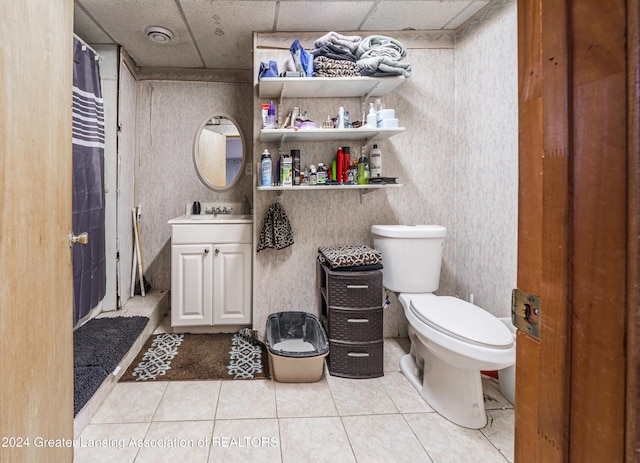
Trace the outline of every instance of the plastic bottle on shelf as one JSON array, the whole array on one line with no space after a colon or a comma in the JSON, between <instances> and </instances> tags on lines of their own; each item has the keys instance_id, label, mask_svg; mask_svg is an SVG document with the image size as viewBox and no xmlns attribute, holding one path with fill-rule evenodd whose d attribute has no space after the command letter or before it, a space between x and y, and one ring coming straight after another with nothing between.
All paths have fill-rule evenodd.
<instances>
[{"instance_id":1,"label":"plastic bottle on shelf","mask_svg":"<svg viewBox=\"0 0 640 463\"><path fill-rule=\"evenodd\" d=\"M312 185L316 185L317 183L317 174L315 165L310 165L309 184Z\"/></svg>"},{"instance_id":2,"label":"plastic bottle on shelf","mask_svg":"<svg viewBox=\"0 0 640 463\"><path fill-rule=\"evenodd\" d=\"M280 182L282 186L293 186L292 178L293 180L292 165L292 159L291 155L287 153L283 153L280 163L281 174L281 178Z\"/></svg>"},{"instance_id":3,"label":"plastic bottle on shelf","mask_svg":"<svg viewBox=\"0 0 640 463\"><path fill-rule=\"evenodd\" d=\"M327 182L327 170L323 163L318 163L317 174L317 184L326 184Z\"/></svg>"},{"instance_id":4,"label":"plastic bottle on shelf","mask_svg":"<svg viewBox=\"0 0 640 463\"><path fill-rule=\"evenodd\" d=\"M356 183L355 181L357 176L357 170L354 168L352 167L351 166L347 172L347 184L348 184L352 185Z\"/></svg>"},{"instance_id":5,"label":"plastic bottle on shelf","mask_svg":"<svg viewBox=\"0 0 640 463\"><path fill-rule=\"evenodd\" d=\"M293 185L298 187L301 183L300 157L300 150L296 149L292 149L291 152L292 161L292 165Z\"/></svg>"},{"instance_id":6,"label":"plastic bottle on shelf","mask_svg":"<svg viewBox=\"0 0 640 463\"><path fill-rule=\"evenodd\" d=\"M379 149L377 144L374 144L372 149L370 153L370 173L372 178L380 177L382 176L381 165L381 150Z\"/></svg>"},{"instance_id":7,"label":"plastic bottle on shelf","mask_svg":"<svg viewBox=\"0 0 640 463\"><path fill-rule=\"evenodd\" d=\"M271 156L267 149L265 149L261 156L261 177L260 186L272 186L272 163Z\"/></svg>"},{"instance_id":8,"label":"plastic bottle on shelf","mask_svg":"<svg viewBox=\"0 0 640 463\"><path fill-rule=\"evenodd\" d=\"M376 128L377 126L377 116L376 111L374 107L374 103L370 103L369 113L368 113L366 121L366 125L370 128Z\"/></svg>"},{"instance_id":9,"label":"plastic bottle on shelf","mask_svg":"<svg viewBox=\"0 0 640 463\"><path fill-rule=\"evenodd\" d=\"M344 152L342 148L343 147L339 147L337 151L336 158L336 174L335 178L340 184L344 184L344 159L345 161Z\"/></svg>"},{"instance_id":10,"label":"plastic bottle on shelf","mask_svg":"<svg viewBox=\"0 0 640 463\"><path fill-rule=\"evenodd\" d=\"M338 111L337 127L335 128L340 129L341 129L345 128L345 124L344 109L341 105Z\"/></svg>"},{"instance_id":11,"label":"plastic bottle on shelf","mask_svg":"<svg viewBox=\"0 0 640 463\"><path fill-rule=\"evenodd\" d=\"M350 166L350 147L348 146L344 146L342 147L343 155L344 155L343 162L342 179L343 183L348 183L348 173Z\"/></svg>"},{"instance_id":12,"label":"plastic bottle on shelf","mask_svg":"<svg viewBox=\"0 0 640 463\"><path fill-rule=\"evenodd\" d=\"M363 154L359 159L357 169L357 184L369 184L369 163L367 158Z\"/></svg>"},{"instance_id":13,"label":"plastic bottle on shelf","mask_svg":"<svg viewBox=\"0 0 640 463\"><path fill-rule=\"evenodd\" d=\"M273 103L273 101L271 101L269 106L268 113L268 128L272 129L276 129L277 128L277 124L276 109Z\"/></svg>"}]
</instances>

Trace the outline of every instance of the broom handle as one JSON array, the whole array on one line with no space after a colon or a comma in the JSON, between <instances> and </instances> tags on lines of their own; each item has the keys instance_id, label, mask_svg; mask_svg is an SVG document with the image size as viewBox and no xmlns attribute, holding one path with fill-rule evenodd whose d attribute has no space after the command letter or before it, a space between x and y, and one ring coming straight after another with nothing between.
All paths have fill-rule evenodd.
<instances>
[{"instance_id":1,"label":"broom handle","mask_svg":"<svg viewBox=\"0 0 640 463\"><path fill-rule=\"evenodd\" d=\"M141 244L139 230L140 205L138 207L136 215L135 227L135 235L137 246L136 245L137 251L138 264L139 276L139 281L141 289L141 294L144 298L145 294L144 281L144 274L142 258Z\"/></svg>"},{"instance_id":2,"label":"broom handle","mask_svg":"<svg viewBox=\"0 0 640 463\"><path fill-rule=\"evenodd\" d=\"M132 207L132 220L134 235L134 243L131 274L131 280L130 297L134 297L135 293L135 284L137 269L138 260L137 257L137 252L138 244L137 240L136 217L136 209Z\"/></svg>"}]
</instances>

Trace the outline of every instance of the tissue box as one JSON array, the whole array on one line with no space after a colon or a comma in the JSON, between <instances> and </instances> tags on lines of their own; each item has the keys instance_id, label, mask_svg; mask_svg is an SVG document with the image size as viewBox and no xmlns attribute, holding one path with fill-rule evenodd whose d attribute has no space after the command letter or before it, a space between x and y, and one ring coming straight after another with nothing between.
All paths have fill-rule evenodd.
<instances>
[{"instance_id":1,"label":"tissue box","mask_svg":"<svg viewBox=\"0 0 640 463\"><path fill-rule=\"evenodd\" d=\"M379 128L387 128L398 127L398 120L397 118L393 118L391 119L385 119L379 120L377 124Z\"/></svg>"},{"instance_id":2,"label":"tissue box","mask_svg":"<svg viewBox=\"0 0 640 463\"><path fill-rule=\"evenodd\" d=\"M393 109L382 109L377 112L377 121L379 124L381 120L390 119L396 118L395 117L395 110Z\"/></svg>"}]
</instances>

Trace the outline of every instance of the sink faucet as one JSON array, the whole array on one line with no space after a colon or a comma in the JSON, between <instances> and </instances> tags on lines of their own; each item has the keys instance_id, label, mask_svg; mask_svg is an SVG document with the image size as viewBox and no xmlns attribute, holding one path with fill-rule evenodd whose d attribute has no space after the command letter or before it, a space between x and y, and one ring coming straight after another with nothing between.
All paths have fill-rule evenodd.
<instances>
[{"instance_id":1,"label":"sink faucet","mask_svg":"<svg viewBox=\"0 0 640 463\"><path fill-rule=\"evenodd\" d=\"M231 214L233 207L226 208L228 207L224 206L223 208L213 206L209 209L205 209L205 213L208 214L216 215L221 214L225 215L226 214Z\"/></svg>"}]
</instances>

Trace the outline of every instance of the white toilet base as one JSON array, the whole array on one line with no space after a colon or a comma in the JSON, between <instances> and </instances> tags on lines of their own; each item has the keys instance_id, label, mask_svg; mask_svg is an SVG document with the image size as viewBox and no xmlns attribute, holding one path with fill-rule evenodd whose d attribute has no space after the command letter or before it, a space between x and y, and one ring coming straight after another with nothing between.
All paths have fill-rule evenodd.
<instances>
[{"instance_id":1,"label":"white toilet base","mask_svg":"<svg viewBox=\"0 0 640 463\"><path fill-rule=\"evenodd\" d=\"M485 411L481 375L479 370L457 368L441 360L423 347L418 349L422 358L423 368L419 367L413 355L407 354L401 358L400 364L401 370L405 376L430 406L441 415L450 421L460 426L473 429L483 428L488 423Z\"/></svg>"}]
</instances>

